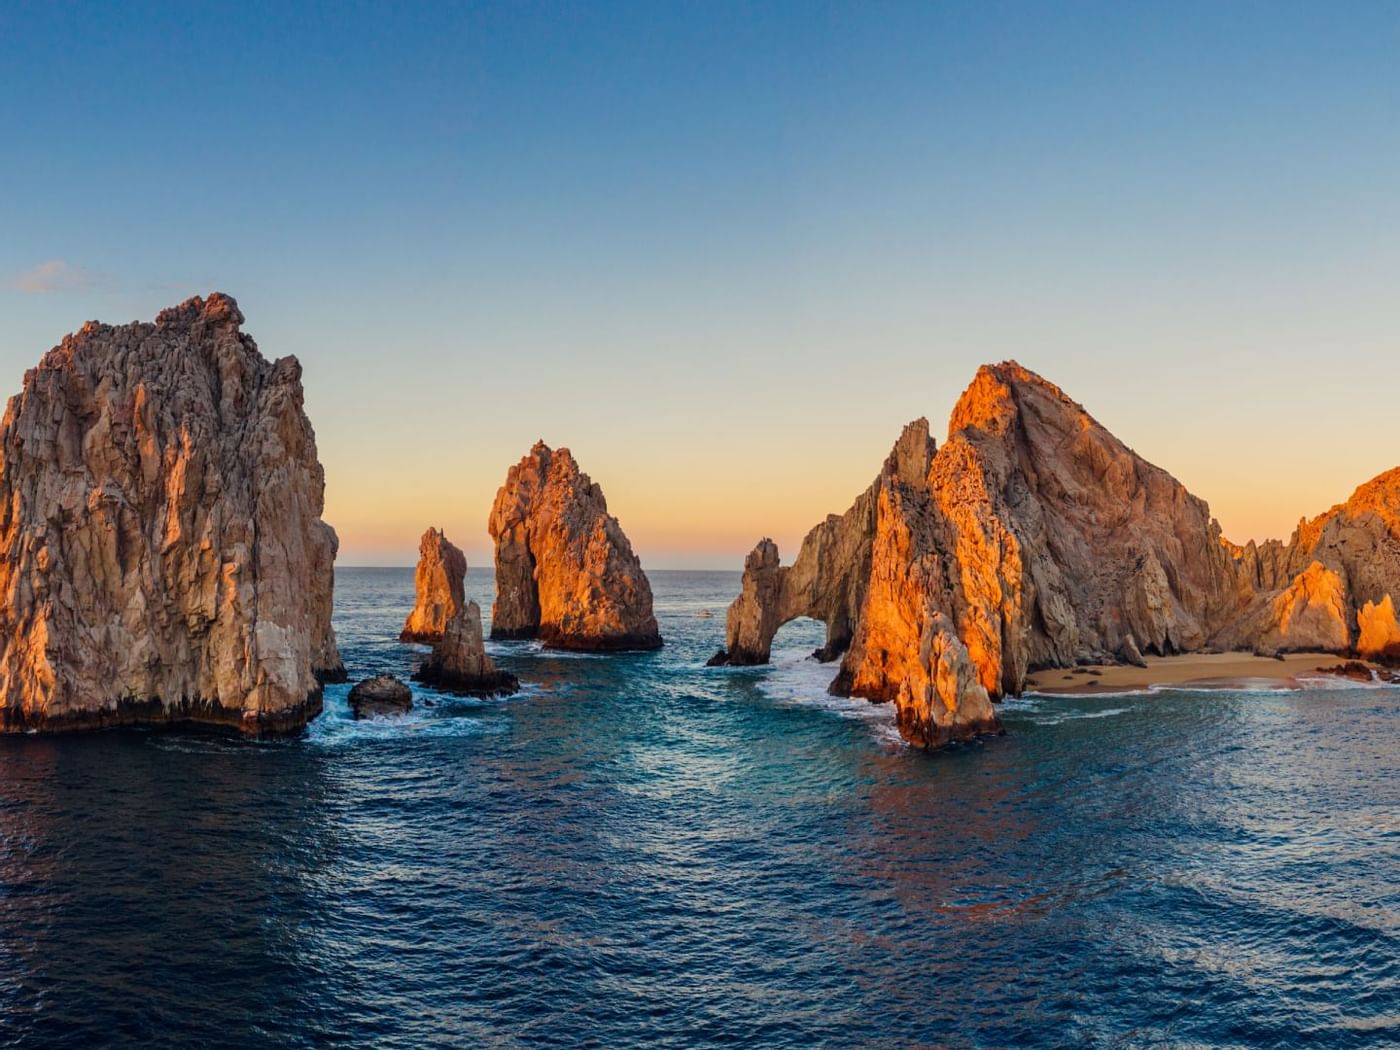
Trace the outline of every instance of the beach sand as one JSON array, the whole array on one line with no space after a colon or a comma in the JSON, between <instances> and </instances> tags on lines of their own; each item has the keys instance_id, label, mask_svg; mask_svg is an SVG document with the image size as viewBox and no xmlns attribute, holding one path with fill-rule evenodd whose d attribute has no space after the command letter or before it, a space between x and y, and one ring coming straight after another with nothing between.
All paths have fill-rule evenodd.
<instances>
[{"instance_id":1,"label":"beach sand","mask_svg":"<svg viewBox=\"0 0 1400 1050\"><path fill-rule=\"evenodd\" d=\"M1317 677L1317 669L1349 662L1345 658L1326 653L1290 653L1279 659L1242 653L1201 653L1163 657L1147 657L1147 668L1122 665L1088 665L1076 668L1039 670L1030 675L1025 689L1029 692L1060 694L1085 694L1146 689L1151 686L1177 685L1195 688L1301 688L1298 677Z\"/></svg>"}]
</instances>

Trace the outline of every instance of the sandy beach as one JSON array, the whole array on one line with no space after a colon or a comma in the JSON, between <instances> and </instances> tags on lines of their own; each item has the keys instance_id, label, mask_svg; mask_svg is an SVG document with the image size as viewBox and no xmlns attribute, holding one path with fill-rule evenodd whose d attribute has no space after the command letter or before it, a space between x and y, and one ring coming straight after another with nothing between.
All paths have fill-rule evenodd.
<instances>
[{"instance_id":1,"label":"sandy beach","mask_svg":"<svg viewBox=\"0 0 1400 1050\"><path fill-rule=\"evenodd\" d=\"M1147 657L1147 668L1124 665L1089 665L1068 669L1047 669L1032 673L1027 682L1027 691L1056 694L1067 694L1127 691L1165 685L1189 686L1195 688L1301 688L1299 677L1318 677L1318 668L1329 668L1348 661L1331 653L1290 653L1279 659L1242 653L1201 653L1163 657Z\"/></svg>"}]
</instances>

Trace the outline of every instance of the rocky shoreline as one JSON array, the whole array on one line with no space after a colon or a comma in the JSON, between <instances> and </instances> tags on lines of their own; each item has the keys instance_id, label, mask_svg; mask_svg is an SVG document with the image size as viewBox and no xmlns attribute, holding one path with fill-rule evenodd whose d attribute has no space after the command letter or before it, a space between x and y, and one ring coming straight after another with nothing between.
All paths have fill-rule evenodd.
<instances>
[{"instance_id":1,"label":"rocky shoreline","mask_svg":"<svg viewBox=\"0 0 1400 1050\"><path fill-rule=\"evenodd\" d=\"M777 629L798 616L820 619L827 631L816 658L836 664L830 692L894 705L902 738L926 750L1001 731L996 703L1030 689L1099 689L1113 682L1180 681L1187 655L1228 679L1254 675L1247 660L1277 656L1296 674L1297 652L1368 660L1315 668L1317 673L1397 681L1374 665L1400 662L1400 468L1360 486L1348 501L1300 525L1289 542L1228 543L1204 501L1123 444L1052 383L1012 362L982 368L955 406L941 447L923 418L907 425L872 483L842 515L831 514L809 532L791 566L767 538L749 553L712 667L765 664ZM0 731L57 732L122 726L203 726L255 736L295 733L322 710L322 685L347 680L331 625L335 532L322 519L324 482L295 357L269 362L242 330L243 316L232 298L216 293L163 311L152 324L86 325L30 369L0 428ZM648 575L601 492L568 451L539 442L509 471L488 515L497 575L491 638L536 640L551 649L605 653L654 650L662 645ZM397 640L431 646L412 678L441 689L483 697L517 692L521 684L487 655L480 608L464 596L465 556L438 528L421 536L414 602ZM369 705L384 690L386 712L412 700L412 688L396 680L360 683L352 693Z\"/></svg>"}]
</instances>

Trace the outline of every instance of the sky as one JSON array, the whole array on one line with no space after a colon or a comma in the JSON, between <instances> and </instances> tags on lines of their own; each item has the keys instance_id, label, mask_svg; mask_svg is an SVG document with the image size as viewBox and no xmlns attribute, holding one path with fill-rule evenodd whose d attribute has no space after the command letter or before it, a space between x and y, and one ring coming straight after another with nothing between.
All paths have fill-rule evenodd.
<instances>
[{"instance_id":1,"label":"sky","mask_svg":"<svg viewBox=\"0 0 1400 1050\"><path fill-rule=\"evenodd\" d=\"M736 568L759 537L773 536L790 559L807 529L865 489L906 421L927 415L937 435L979 364L1013 358L1057 383L1129 445L1207 499L1231 539L1279 537L1400 460L1394 417L1400 358L1400 6L1388 3L666 3L82 3L0 1L0 392L17 393L25 369L84 320L149 320L163 307L216 289L235 295L264 354L300 358L343 564L412 564L422 529L441 525L479 567L491 562L486 516L507 469L539 438L570 449L603 490L647 568Z\"/></svg>"}]
</instances>

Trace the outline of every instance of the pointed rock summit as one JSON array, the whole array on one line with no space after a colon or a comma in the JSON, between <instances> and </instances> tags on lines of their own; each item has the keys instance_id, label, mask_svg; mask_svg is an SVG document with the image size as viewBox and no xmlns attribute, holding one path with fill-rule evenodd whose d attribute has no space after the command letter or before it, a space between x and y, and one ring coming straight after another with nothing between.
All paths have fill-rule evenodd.
<instances>
[{"instance_id":1,"label":"pointed rock summit","mask_svg":"<svg viewBox=\"0 0 1400 1050\"><path fill-rule=\"evenodd\" d=\"M485 650L479 605L465 599L466 558L462 551L448 540L442 530L429 527L420 540L420 558L415 575L416 601L400 636L400 641L433 644L433 650L414 677L418 680L455 692L485 696L515 693L520 685L514 675L498 671Z\"/></svg>"},{"instance_id":2,"label":"pointed rock summit","mask_svg":"<svg viewBox=\"0 0 1400 1050\"><path fill-rule=\"evenodd\" d=\"M747 560L740 594L727 613L726 648L711 663L765 663L776 629L796 616L814 616L827 624L826 660L844 654L831 691L895 704L900 731L913 745L932 747L997 729L993 701L1022 691L1030 671L1091 661L1141 663L1145 654L1167 655L1217 646L1267 652L1320 649L1378 657L1400 655L1394 596L1400 593L1400 470L1362 486L1349 502L1300 527L1290 544L1235 547L1224 541L1207 505L1164 471L1136 455L1054 385L1013 362L982 368L953 410L947 441L937 450L922 419L908 426L873 484L843 516L831 516L808 534L791 568L780 566L776 546L764 539Z\"/></svg>"},{"instance_id":3,"label":"pointed rock summit","mask_svg":"<svg viewBox=\"0 0 1400 1050\"><path fill-rule=\"evenodd\" d=\"M293 356L269 363L241 328L243 316L233 298L216 293L161 312L153 324L105 325L91 322L44 356L9 403L0 431L0 725L7 730L63 730L130 724L198 723L232 727L251 734L293 731L320 712L320 681L344 676L330 624L336 533L321 519L324 482L311 426L304 412L300 365Z\"/></svg>"},{"instance_id":4,"label":"pointed rock summit","mask_svg":"<svg viewBox=\"0 0 1400 1050\"><path fill-rule=\"evenodd\" d=\"M510 472L493 505L488 528L495 542L497 594L492 617L492 638L539 638L548 646L565 649L601 651L655 649L662 644L654 614L651 586L617 520L609 514L602 490L581 472L568 449L552 450L541 441Z\"/></svg>"},{"instance_id":5,"label":"pointed rock summit","mask_svg":"<svg viewBox=\"0 0 1400 1050\"><path fill-rule=\"evenodd\" d=\"M416 605L409 615L399 637L402 642L433 644L441 640L448 623L466 603L464 585L467 563L462 551L446 539L442 530L430 527L420 539L420 555L415 574Z\"/></svg>"}]
</instances>

